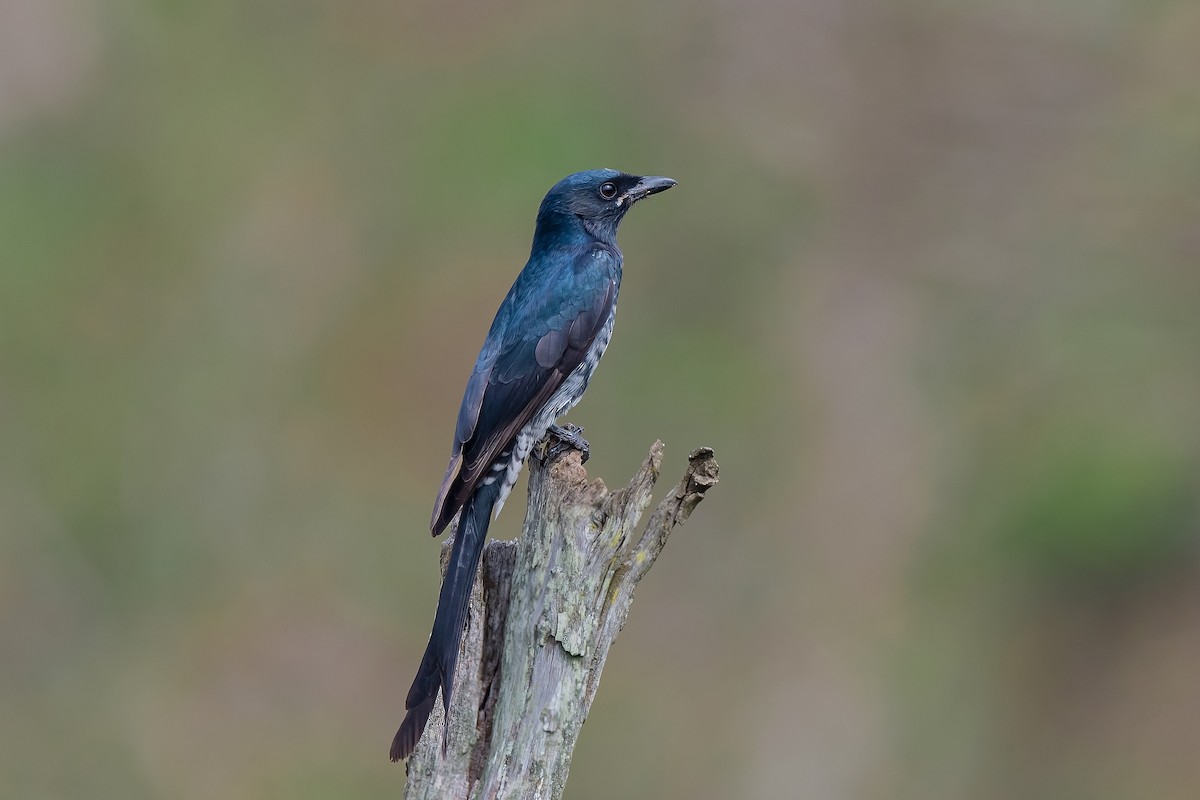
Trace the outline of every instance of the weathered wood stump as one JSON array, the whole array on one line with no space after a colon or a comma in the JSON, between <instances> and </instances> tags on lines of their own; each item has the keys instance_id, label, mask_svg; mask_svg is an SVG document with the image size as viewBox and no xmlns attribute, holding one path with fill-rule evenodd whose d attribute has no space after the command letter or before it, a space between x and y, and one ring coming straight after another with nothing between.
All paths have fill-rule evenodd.
<instances>
[{"instance_id":1,"label":"weathered wood stump","mask_svg":"<svg viewBox=\"0 0 1200 800\"><path fill-rule=\"evenodd\" d=\"M637 525L650 500L661 467L663 444L657 441L627 487L611 493L599 479L589 483L577 450L544 462L531 458L528 509L520 540L488 542L472 596L469 621L461 643L448 728L439 701L409 765L405 797L411 800L451 800L471 798L557 799L562 795L576 741L595 696L607 654L627 618L637 584L648 573L674 527L683 523L718 478L718 467L710 448L693 451L683 478L655 510L641 536L636 535Z\"/></svg>"}]
</instances>

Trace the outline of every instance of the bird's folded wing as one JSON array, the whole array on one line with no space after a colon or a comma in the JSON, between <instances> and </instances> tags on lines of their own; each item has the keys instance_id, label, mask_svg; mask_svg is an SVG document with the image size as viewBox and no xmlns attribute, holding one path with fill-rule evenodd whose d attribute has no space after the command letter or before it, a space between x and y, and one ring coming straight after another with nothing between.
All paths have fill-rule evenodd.
<instances>
[{"instance_id":1,"label":"bird's folded wing","mask_svg":"<svg viewBox=\"0 0 1200 800\"><path fill-rule=\"evenodd\" d=\"M583 360L611 312L616 295L616 285L611 280L556 313L542 316L541 321L507 326L506 331L523 331L525 335L506 335L498 348L489 336L466 390L459 416L454 449L434 507L431 529L435 536L443 530L516 435L549 400L564 380Z\"/></svg>"}]
</instances>

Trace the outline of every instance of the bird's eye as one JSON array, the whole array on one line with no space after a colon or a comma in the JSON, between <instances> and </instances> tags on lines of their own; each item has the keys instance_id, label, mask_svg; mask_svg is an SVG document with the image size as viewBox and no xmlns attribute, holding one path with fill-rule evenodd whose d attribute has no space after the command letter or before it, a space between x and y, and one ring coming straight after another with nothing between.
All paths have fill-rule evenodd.
<instances>
[{"instance_id":1,"label":"bird's eye","mask_svg":"<svg viewBox=\"0 0 1200 800\"><path fill-rule=\"evenodd\" d=\"M616 196L617 188L613 182L604 182L599 188L599 194L603 199L610 200Z\"/></svg>"}]
</instances>

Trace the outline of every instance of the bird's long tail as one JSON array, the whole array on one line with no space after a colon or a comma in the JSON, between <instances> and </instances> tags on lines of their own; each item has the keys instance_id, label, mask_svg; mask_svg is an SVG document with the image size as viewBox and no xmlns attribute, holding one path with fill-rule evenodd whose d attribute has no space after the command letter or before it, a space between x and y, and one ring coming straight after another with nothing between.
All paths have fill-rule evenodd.
<instances>
[{"instance_id":1,"label":"bird's long tail","mask_svg":"<svg viewBox=\"0 0 1200 800\"><path fill-rule=\"evenodd\" d=\"M430 716L440 687L444 709L448 715L456 662L478 564L485 542L492 509L499 495L500 486L498 482L478 488L463 507L448 566L441 589L432 632L416 676L406 698L406 715L392 743L390 755L392 761L404 760L413 752Z\"/></svg>"}]
</instances>

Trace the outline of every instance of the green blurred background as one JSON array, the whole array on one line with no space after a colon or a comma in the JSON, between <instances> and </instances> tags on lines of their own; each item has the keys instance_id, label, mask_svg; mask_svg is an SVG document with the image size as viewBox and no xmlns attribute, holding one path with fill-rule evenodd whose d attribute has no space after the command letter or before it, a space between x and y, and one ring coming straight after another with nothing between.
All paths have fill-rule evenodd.
<instances>
[{"instance_id":1,"label":"green blurred background","mask_svg":"<svg viewBox=\"0 0 1200 800\"><path fill-rule=\"evenodd\" d=\"M398 797L405 773L385 758L436 604L438 544L426 532L463 384L496 305L525 259L537 202L564 173L601 166L676 177L680 187L639 207L623 226L626 269L617 334L587 398L571 415L594 445L591 473L623 484L657 436L668 444L664 481L678 477L691 447L714 446L723 482L673 541L642 588L577 751L567 798L1198 798L1200 785L1200 5L1191 0L968 0L731 0L603 3L3 0L0 4L0 796L7 798L269 798ZM493 531L514 536L524 511L521 488Z\"/></svg>"}]
</instances>

